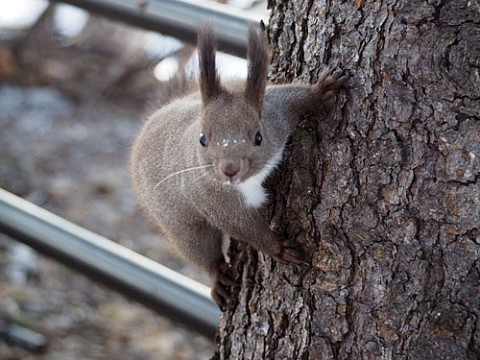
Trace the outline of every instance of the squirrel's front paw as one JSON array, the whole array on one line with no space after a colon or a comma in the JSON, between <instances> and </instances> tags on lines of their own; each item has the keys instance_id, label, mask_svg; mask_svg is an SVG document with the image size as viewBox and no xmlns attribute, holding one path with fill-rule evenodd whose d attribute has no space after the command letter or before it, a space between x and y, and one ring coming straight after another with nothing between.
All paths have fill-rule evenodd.
<instances>
[{"instance_id":1,"label":"squirrel's front paw","mask_svg":"<svg viewBox=\"0 0 480 360\"><path fill-rule=\"evenodd\" d=\"M316 85L317 89L321 95L321 100L326 100L334 96L340 87L347 81L350 76L342 72L339 72L334 74L332 70L326 69L320 75Z\"/></svg>"},{"instance_id":2,"label":"squirrel's front paw","mask_svg":"<svg viewBox=\"0 0 480 360\"><path fill-rule=\"evenodd\" d=\"M213 299L219 307L222 312L232 307L234 302L232 295L232 289L236 284L235 280L230 276L229 272L230 266L226 263L222 263L219 267L215 278L215 282L213 286L211 291L211 295Z\"/></svg>"},{"instance_id":3,"label":"squirrel's front paw","mask_svg":"<svg viewBox=\"0 0 480 360\"><path fill-rule=\"evenodd\" d=\"M293 242L291 241L285 240L280 243L280 249L278 253L273 257L278 261L284 263L290 263L301 266L310 266L310 264L307 260L307 255L303 247L300 243Z\"/></svg>"}]
</instances>

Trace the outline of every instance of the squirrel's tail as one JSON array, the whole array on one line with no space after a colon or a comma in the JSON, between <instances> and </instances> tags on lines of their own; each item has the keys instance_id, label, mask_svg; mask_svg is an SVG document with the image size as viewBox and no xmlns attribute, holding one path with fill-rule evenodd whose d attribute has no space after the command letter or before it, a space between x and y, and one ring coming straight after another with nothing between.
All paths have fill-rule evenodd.
<instances>
[{"instance_id":1,"label":"squirrel's tail","mask_svg":"<svg viewBox=\"0 0 480 360\"><path fill-rule=\"evenodd\" d=\"M162 82L155 93L154 100L154 104L151 104L151 107L156 109L168 103L174 99L181 97L198 90L198 87L192 76L188 75L186 69L186 65L194 52L194 48L190 46L186 46L179 51L176 55L177 60L180 62L177 70L173 76L169 80Z\"/></svg>"}]
</instances>

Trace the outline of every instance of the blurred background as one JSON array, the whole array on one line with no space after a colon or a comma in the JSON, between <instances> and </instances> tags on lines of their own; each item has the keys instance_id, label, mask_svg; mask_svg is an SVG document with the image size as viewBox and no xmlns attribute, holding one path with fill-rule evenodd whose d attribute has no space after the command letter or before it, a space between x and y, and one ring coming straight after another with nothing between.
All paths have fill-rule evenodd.
<instances>
[{"instance_id":1,"label":"blurred background","mask_svg":"<svg viewBox=\"0 0 480 360\"><path fill-rule=\"evenodd\" d=\"M208 284L207 275L195 268L188 268L138 207L132 194L128 171L129 148L148 113L166 101L172 86L171 78L181 66L189 76L195 77L196 58L193 47L174 38L109 20L72 6L40 0L0 1L0 187L20 196L50 211L199 281ZM189 331L58 263L42 256L18 242L0 234L0 335L4 323L17 324L38 334L46 341L46 347L32 352L21 346L9 344L0 336L0 359L129 359L209 359L213 352L213 343L208 339ZM223 76L245 77L246 61L223 53L219 58L219 68ZM267 16L266 1L223 1L223 3Z\"/></svg>"}]
</instances>

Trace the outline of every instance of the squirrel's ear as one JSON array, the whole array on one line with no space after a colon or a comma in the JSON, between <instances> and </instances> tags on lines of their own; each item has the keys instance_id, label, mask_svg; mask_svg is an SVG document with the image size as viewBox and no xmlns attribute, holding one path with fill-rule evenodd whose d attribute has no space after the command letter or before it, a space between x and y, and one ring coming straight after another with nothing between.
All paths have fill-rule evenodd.
<instances>
[{"instance_id":1,"label":"squirrel's ear","mask_svg":"<svg viewBox=\"0 0 480 360\"><path fill-rule=\"evenodd\" d=\"M249 28L247 57L248 61L248 71L245 94L247 100L259 110L262 108L267 80L267 74L269 62L269 57L267 44L265 36L262 32L255 29L254 25L250 24Z\"/></svg>"},{"instance_id":2,"label":"squirrel's ear","mask_svg":"<svg viewBox=\"0 0 480 360\"><path fill-rule=\"evenodd\" d=\"M203 104L205 105L221 93L220 80L216 67L216 63L215 59L216 53L216 37L212 25L208 24L200 28L198 35L198 45L199 67L199 85Z\"/></svg>"}]
</instances>

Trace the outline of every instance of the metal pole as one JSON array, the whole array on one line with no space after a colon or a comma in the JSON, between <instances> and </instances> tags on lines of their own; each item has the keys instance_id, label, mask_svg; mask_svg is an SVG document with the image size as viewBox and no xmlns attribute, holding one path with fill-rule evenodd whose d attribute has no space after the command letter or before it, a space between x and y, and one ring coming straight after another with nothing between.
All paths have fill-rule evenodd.
<instances>
[{"instance_id":1,"label":"metal pole","mask_svg":"<svg viewBox=\"0 0 480 360\"><path fill-rule=\"evenodd\" d=\"M258 24L262 17L255 13L232 8L228 6L211 1L177 0L152 0L148 1L130 0L50 0L67 3L104 16L146 29L156 31L163 34L170 35L186 42L195 43L198 28L209 21L216 29L220 50L246 58L247 31L249 23ZM147 3L142 7L140 3Z\"/></svg>"},{"instance_id":2,"label":"metal pole","mask_svg":"<svg viewBox=\"0 0 480 360\"><path fill-rule=\"evenodd\" d=\"M213 339L221 312L211 299L208 288L120 245L65 220L0 188L0 231L65 264L120 292L125 295L138 301L159 313Z\"/></svg>"}]
</instances>

